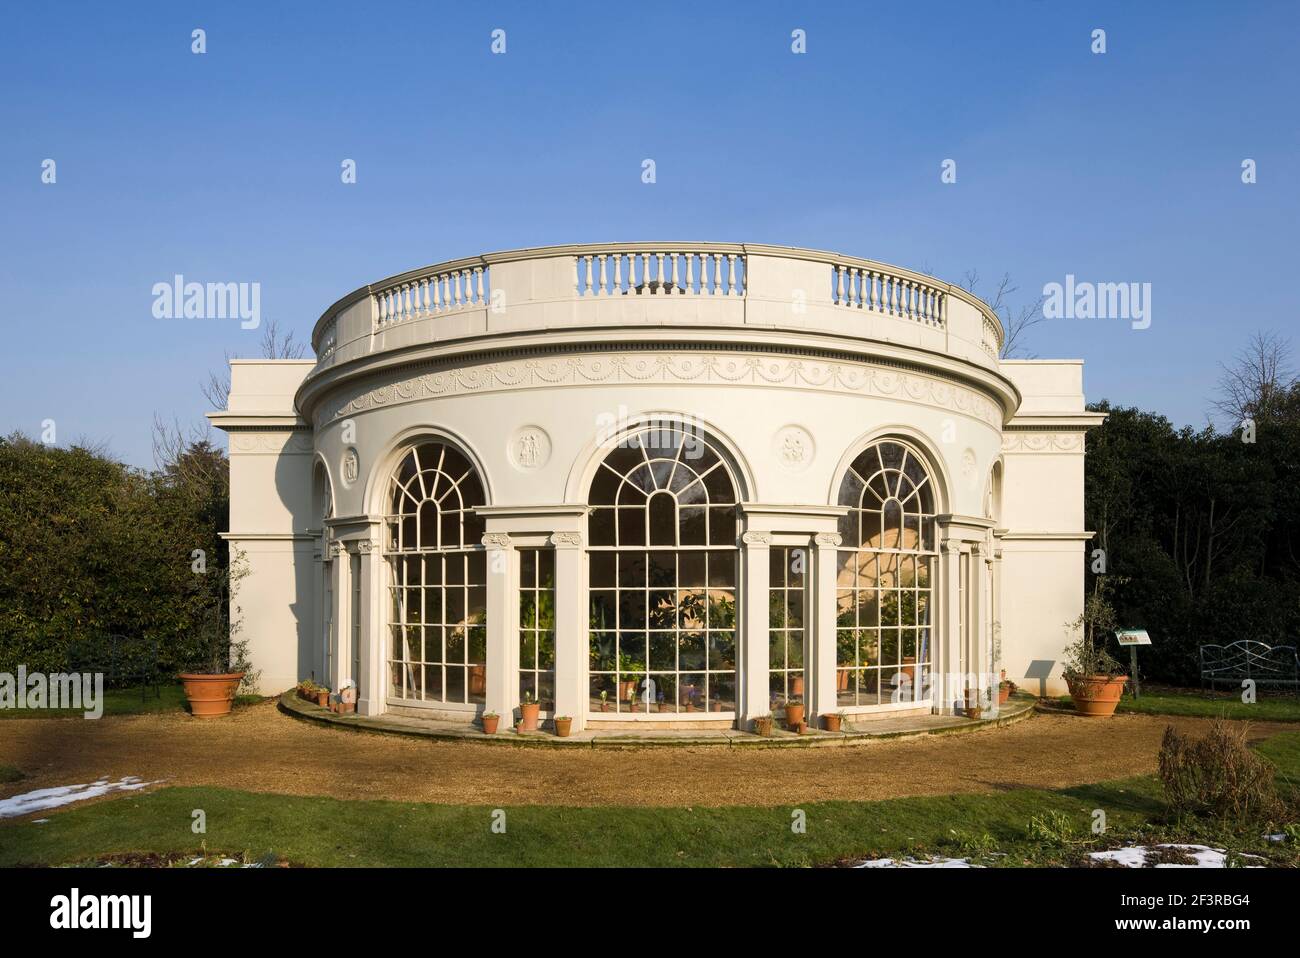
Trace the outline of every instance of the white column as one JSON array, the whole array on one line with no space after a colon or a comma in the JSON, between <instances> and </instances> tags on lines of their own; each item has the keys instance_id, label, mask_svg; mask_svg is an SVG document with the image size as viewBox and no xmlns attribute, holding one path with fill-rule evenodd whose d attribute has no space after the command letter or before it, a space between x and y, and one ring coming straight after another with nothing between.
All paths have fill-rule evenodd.
<instances>
[{"instance_id":1,"label":"white column","mask_svg":"<svg viewBox=\"0 0 1300 958\"><path fill-rule=\"evenodd\" d=\"M372 539L363 539L358 544L361 560L361 593L362 599L360 673L357 677L357 713L367 715L377 715L385 710L387 672L385 658L387 643L385 610L387 606L387 568L381 552Z\"/></svg>"},{"instance_id":2,"label":"white column","mask_svg":"<svg viewBox=\"0 0 1300 958\"><path fill-rule=\"evenodd\" d=\"M832 715L838 712L836 664L837 636L836 594L838 562L837 550L843 540L838 533L822 533L815 536L815 564L813 568L810 619L812 639L807 672L811 685L808 701L810 717Z\"/></svg>"},{"instance_id":3,"label":"white column","mask_svg":"<svg viewBox=\"0 0 1300 958\"><path fill-rule=\"evenodd\" d=\"M556 714L572 717L574 732L585 729L589 699L588 675L587 576L582 534L576 531L559 531L550 536L550 542L555 551L555 594Z\"/></svg>"},{"instance_id":4,"label":"white column","mask_svg":"<svg viewBox=\"0 0 1300 958\"><path fill-rule=\"evenodd\" d=\"M742 642L739 663L740 669L738 694L739 728L750 731L754 719L769 714L771 710L769 691L769 566L771 535L763 532L747 532L743 534L741 587L743 598L741 625Z\"/></svg>"},{"instance_id":5,"label":"white column","mask_svg":"<svg viewBox=\"0 0 1300 958\"><path fill-rule=\"evenodd\" d=\"M518 628L519 608L517 552L512 548L510 536L503 533L487 533L481 540L487 551L487 646L485 711L499 714L503 728L510 728L514 710L518 703Z\"/></svg>"},{"instance_id":6,"label":"white column","mask_svg":"<svg viewBox=\"0 0 1300 958\"><path fill-rule=\"evenodd\" d=\"M986 579L982 543L972 542L970 548L968 594L968 636L967 671L973 676L972 687L978 690L980 705L987 708L987 674L989 670L987 651L984 609L984 598Z\"/></svg>"},{"instance_id":7,"label":"white column","mask_svg":"<svg viewBox=\"0 0 1300 958\"><path fill-rule=\"evenodd\" d=\"M336 540L329 544L330 564L330 589L332 597L332 608L330 612L329 659L326 681L332 691L336 691L347 672L349 660L346 647L346 631L349 625L348 606L350 582L348 554L343 544Z\"/></svg>"},{"instance_id":8,"label":"white column","mask_svg":"<svg viewBox=\"0 0 1300 958\"><path fill-rule=\"evenodd\" d=\"M960 541L945 537L941 544L941 554L939 560L939 590L941 594L938 641L936 664L938 675L934 677L934 700L937 711L943 714L954 714L955 708L960 705L961 690L959 681L961 632L960 559Z\"/></svg>"}]
</instances>

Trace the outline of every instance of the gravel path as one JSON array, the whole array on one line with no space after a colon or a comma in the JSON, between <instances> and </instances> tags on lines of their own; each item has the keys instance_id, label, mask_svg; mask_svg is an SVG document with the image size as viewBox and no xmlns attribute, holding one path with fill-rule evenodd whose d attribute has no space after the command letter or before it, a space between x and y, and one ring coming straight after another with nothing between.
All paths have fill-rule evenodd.
<instances>
[{"instance_id":1,"label":"gravel path","mask_svg":"<svg viewBox=\"0 0 1300 958\"><path fill-rule=\"evenodd\" d=\"M1152 772L1165 726L1202 730L1210 720L1130 715L1101 720L1041 714L1009 727L844 748L780 749L668 748L609 750L522 748L356 733L291 719L268 701L215 721L200 721L181 713L99 719L7 720L0 724L0 764L16 765L27 777L0 787L0 798L37 789L131 776L172 785L215 785L260 792L461 804L642 805L771 805L820 800L866 800L960 792L990 792L1018 786L1059 787ZM1289 726L1259 722L1249 728L1254 741Z\"/></svg>"}]
</instances>

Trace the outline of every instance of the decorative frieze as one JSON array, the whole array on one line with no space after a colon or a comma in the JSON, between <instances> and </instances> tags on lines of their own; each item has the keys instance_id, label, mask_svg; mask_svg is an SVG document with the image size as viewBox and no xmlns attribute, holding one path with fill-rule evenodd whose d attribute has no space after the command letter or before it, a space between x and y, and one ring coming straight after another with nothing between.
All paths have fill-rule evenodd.
<instances>
[{"instance_id":1,"label":"decorative frieze","mask_svg":"<svg viewBox=\"0 0 1300 958\"><path fill-rule=\"evenodd\" d=\"M600 353L540 359L535 358L486 363L436 371L378 387L324 411L322 423L378 408L434 398L496 391L612 384L669 383L771 386L880 397L918 403L969 416L1001 428L1001 407L975 390L929 375L875 363L719 352L675 351L655 354L635 353L618 354Z\"/></svg>"},{"instance_id":2,"label":"decorative frieze","mask_svg":"<svg viewBox=\"0 0 1300 958\"><path fill-rule=\"evenodd\" d=\"M1033 431L1005 431L1002 437L1002 453L1081 453L1084 449L1083 431L1061 432Z\"/></svg>"}]
</instances>

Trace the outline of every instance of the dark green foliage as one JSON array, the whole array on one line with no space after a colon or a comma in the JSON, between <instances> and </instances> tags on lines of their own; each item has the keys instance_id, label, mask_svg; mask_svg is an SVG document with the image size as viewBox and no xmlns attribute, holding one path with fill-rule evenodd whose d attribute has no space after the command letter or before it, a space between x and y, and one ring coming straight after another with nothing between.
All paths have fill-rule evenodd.
<instances>
[{"instance_id":1,"label":"dark green foliage","mask_svg":"<svg viewBox=\"0 0 1300 958\"><path fill-rule=\"evenodd\" d=\"M17 435L0 439L0 672L14 672L21 663L30 671L57 672L68 668L68 645L112 633L158 640L165 670L173 671L197 664L201 636L227 617L220 596L227 569L227 549L217 533L228 525L228 470L224 454L206 442L192 443L162 469L149 473L131 468L86 448L54 448ZM194 550L205 551L206 574L193 572Z\"/></svg>"},{"instance_id":2,"label":"dark green foliage","mask_svg":"<svg viewBox=\"0 0 1300 958\"><path fill-rule=\"evenodd\" d=\"M1102 403L1090 407L1109 414L1108 422L1088 433L1086 467L1086 528L1097 531L1090 548L1104 548L1113 587L1111 598L1120 627L1147 627L1154 644L1141 650L1139 659L1144 677L1195 685L1199 679L1198 646L1252 638L1272 644L1296 644L1300 637L1300 420L1291 406L1256 423L1255 442L1242 442L1242 434L1174 428L1165 417Z\"/></svg>"}]
</instances>

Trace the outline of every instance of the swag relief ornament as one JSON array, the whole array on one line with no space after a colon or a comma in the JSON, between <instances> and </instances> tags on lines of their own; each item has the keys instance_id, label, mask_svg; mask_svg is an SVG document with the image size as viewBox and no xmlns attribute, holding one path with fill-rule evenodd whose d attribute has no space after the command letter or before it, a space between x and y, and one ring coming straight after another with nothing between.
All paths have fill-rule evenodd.
<instances>
[{"instance_id":1,"label":"swag relief ornament","mask_svg":"<svg viewBox=\"0 0 1300 958\"><path fill-rule=\"evenodd\" d=\"M996 427L1001 427L1001 407L981 393L926 374L876 364L839 360L799 359L724 352L702 353L675 352L650 355L602 353L542 359L523 359L441 370L370 389L357 397L321 412L321 424L368 410L420 400L489 391L626 383L684 383L729 385L785 386L839 393L854 393L915 402L974 417ZM511 457L521 468L529 449L511 448Z\"/></svg>"}]
</instances>

